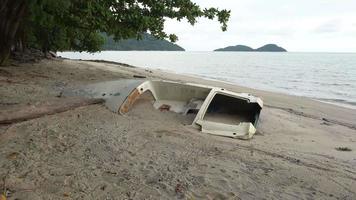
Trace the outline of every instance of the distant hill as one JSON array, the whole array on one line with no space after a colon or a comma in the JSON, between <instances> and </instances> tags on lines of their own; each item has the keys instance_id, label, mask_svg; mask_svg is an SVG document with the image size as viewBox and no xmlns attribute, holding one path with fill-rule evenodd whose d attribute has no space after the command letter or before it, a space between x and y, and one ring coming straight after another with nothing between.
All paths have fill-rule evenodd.
<instances>
[{"instance_id":1,"label":"distant hill","mask_svg":"<svg viewBox=\"0 0 356 200\"><path fill-rule=\"evenodd\" d=\"M161 40L157 39L151 35L146 33L147 34L143 34L142 40L132 39L120 40L116 42L113 39L113 37L109 37L105 34L103 34L104 39L105 37L105 42L102 48L104 50L108 50L129 51L135 51L133 50L140 51L186 51L181 47L179 46L166 40Z\"/></svg>"},{"instance_id":2,"label":"distant hill","mask_svg":"<svg viewBox=\"0 0 356 200\"><path fill-rule=\"evenodd\" d=\"M256 49L243 45L229 46L227 47L214 50L215 51L239 51L256 52L287 52L287 50L283 48L278 46L275 44L268 44Z\"/></svg>"},{"instance_id":3,"label":"distant hill","mask_svg":"<svg viewBox=\"0 0 356 200\"><path fill-rule=\"evenodd\" d=\"M215 51L254 51L254 49L250 47L243 45L237 45L235 46L229 46L227 47L214 50Z\"/></svg>"},{"instance_id":4,"label":"distant hill","mask_svg":"<svg viewBox=\"0 0 356 200\"><path fill-rule=\"evenodd\" d=\"M274 44L268 44L266 45L265 45L257 49L256 50L256 51L261 52L287 52L287 50Z\"/></svg>"}]
</instances>

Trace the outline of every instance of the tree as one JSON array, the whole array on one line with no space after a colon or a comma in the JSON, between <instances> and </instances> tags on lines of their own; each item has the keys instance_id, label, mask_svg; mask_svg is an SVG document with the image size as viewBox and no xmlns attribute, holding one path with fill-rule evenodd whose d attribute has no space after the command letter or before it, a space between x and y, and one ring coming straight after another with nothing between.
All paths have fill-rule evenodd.
<instances>
[{"instance_id":1,"label":"tree","mask_svg":"<svg viewBox=\"0 0 356 200\"><path fill-rule=\"evenodd\" d=\"M175 19L179 21L186 19L190 24L194 25L199 17L204 17L210 19L217 19L221 24L221 29L225 32L230 14L229 10L220 10L216 8L200 8L197 4L187 0L59 0L0 0L0 62L4 61L10 53L11 49L16 48L21 50L30 47L40 49L45 52L51 50L55 51L66 50L88 51L92 52L100 50L103 40L99 33L104 32L110 35L114 36L115 40L124 39L135 37L139 38L144 33L148 32L157 38L162 39L168 38L173 42L177 40L177 36L173 34L168 34L164 32L164 23L167 18Z\"/></svg>"},{"instance_id":2,"label":"tree","mask_svg":"<svg viewBox=\"0 0 356 200\"><path fill-rule=\"evenodd\" d=\"M10 51L11 47L17 40L20 36L21 31L23 27L23 21L25 14L26 16L27 8L26 1L22 0L1 0L0 9L0 64L4 62L8 58Z\"/></svg>"}]
</instances>

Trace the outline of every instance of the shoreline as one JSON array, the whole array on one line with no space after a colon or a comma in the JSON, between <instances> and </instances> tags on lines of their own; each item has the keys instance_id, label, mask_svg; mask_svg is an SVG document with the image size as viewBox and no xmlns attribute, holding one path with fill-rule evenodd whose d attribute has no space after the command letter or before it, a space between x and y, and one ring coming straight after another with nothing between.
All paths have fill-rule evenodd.
<instances>
[{"instance_id":1,"label":"shoreline","mask_svg":"<svg viewBox=\"0 0 356 200\"><path fill-rule=\"evenodd\" d=\"M240 85L236 83L228 81L202 76L195 74L183 73L179 73L174 71L158 68L154 69L147 67L143 67L131 65L130 64L113 61L103 60L78 59L74 59L61 57L60 59L78 61L90 62L99 63L104 63L117 65L136 69L141 70L148 70L163 73L172 74L183 77L187 77L192 79L209 81L235 86L241 88L268 93L279 95L284 95L297 98L304 98L317 102L324 104L335 106L340 108L344 108L356 110L356 106L350 103L342 103L331 101L334 99L330 99L330 101L316 98L315 97L311 97L280 92L281 91L272 90L268 90L246 86Z\"/></svg>"},{"instance_id":2,"label":"shoreline","mask_svg":"<svg viewBox=\"0 0 356 200\"><path fill-rule=\"evenodd\" d=\"M174 67L170 67L164 62L158 62L155 61L147 63L156 63L150 65L149 69L160 69L164 71L170 70L167 72L186 75L198 77L210 80L217 80L234 84L246 87L272 92L290 95L300 97L306 97L320 102L324 102L335 105L356 110L356 106L351 97L352 97L353 93L349 90L351 86L345 88L345 94L339 94L335 92L344 89L337 86L329 91L325 86L320 85L320 88L321 89L317 89L319 86L317 83L310 87L314 89L309 89L304 87L302 81L298 81L301 83L291 83L288 81L267 81L268 83L263 84L261 83L267 79L260 80L262 81L255 80L257 76L251 75L251 78L243 78L247 80L246 82L241 82L241 80L228 76L221 75L214 77L210 69L207 74L201 72L202 69L192 70L187 69L183 68L185 70L179 70L175 64L171 63ZM126 61L126 63L134 64L135 62L137 67L148 68L141 62L137 62L131 59L126 59L119 56L117 60L116 57L108 57L111 56L115 56L114 51L103 51L104 54L93 54L93 58L100 59L105 59L110 60L109 62L118 60L119 61ZM84 58L83 60L93 59L91 57L85 56L88 54L78 55L76 54L70 55L74 52L61 52L64 54L58 54L63 56L67 55L70 59L71 57ZM302 90L297 89L293 89L294 87L298 88L298 84ZM128 53L127 56L132 57L132 54ZM290 86L284 87L283 83ZM144 53L140 53L145 57L147 57ZM221 69L217 71L221 74ZM189 60L189 55L186 60ZM195 65L196 67L201 66L199 65ZM126 56L126 53L122 54ZM277 77L276 80L280 80ZM319 82L321 84L324 82ZM283 77L280 78L283 80ZM197 62L201 64L203 63ZM313 81L314 79L310 80Z\"/></svg>"}]
</instances>

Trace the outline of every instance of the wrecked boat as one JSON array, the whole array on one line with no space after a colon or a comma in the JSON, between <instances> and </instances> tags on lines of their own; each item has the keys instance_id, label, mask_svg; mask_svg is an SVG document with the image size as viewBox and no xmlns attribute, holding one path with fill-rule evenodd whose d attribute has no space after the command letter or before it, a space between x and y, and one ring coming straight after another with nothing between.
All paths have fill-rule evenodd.
<instances>
[{"instance_id":1,"label":"wrecked boat","mask_svg":"<svg viewBox=\"0 0 356 200\"><path fill-rule=\"evenodd\" d=\"M144 94L149 93L154 99L153 105L155 109L176 112L184 115L191 114L196 114L192 125L200 129L204 133L242 139L250 139L255 133L263 103L261 99L246 93L237 93L226 90L222 88L190 83L182 83L170 81L156 80L151 80L126 79L122 80L105 82L94 84L75 90L68 91L64 94L68 96L76 95L94 98L101 98L105 99L105 104L107 108L114 112L124 115L130 111L136 101Z\"/></svg>"}]
</instances>

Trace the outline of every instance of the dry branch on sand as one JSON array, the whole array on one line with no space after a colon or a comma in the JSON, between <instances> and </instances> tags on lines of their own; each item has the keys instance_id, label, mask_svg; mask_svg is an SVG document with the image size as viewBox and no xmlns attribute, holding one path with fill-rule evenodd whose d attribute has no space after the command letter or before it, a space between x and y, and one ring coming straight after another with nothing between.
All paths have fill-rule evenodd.
<instances>
[{"instance_id":1,"label":"dry branch on sand","mask_svg":"<svg viewBox=\"0 0 356 200\"><path fill-rule=\"evenodd\" d=\"M7 109L0 111L0 124L10 124L28 120L38 118L45 115L50 115L74 109L80 107L95 104L102 103L103 101L102 99L98 99L76 98L64 98L56 100L50 101L37 105L17 105Z\"/></svg>"}]
</instances>

